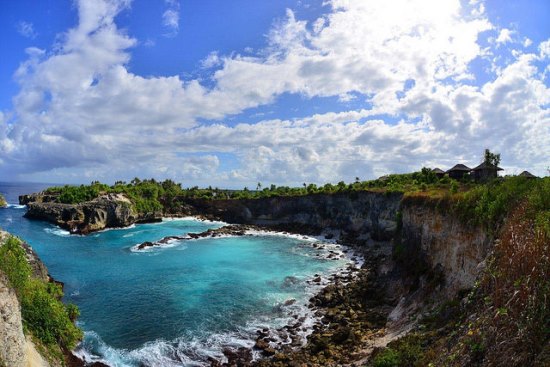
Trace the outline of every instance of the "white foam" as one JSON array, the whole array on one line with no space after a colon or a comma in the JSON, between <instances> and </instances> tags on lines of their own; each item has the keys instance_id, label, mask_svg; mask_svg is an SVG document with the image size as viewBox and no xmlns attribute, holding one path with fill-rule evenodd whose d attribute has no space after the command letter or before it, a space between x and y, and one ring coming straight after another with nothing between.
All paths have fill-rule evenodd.
<instances>
[{"instance_id":1,"label":"white foam","mask_svg":"<svg viewBox=\"0 0 550 367\"><path fill-rule=\"evenodd\" d=\"M62 237L67 237L71 236L70 232L66 230L62 229L58 227L53 227L48 228L44 228L44 231L50 234L51 234Z\"/></svg>"},{"instance_id":2,"label":"white foam","mask_svg":"<svg viewBox=\"0 0 550 367\"><path fill-rule=\"evenodd\" d=\"M101 233L111 231L127 231L125 230L136 228L136 224L131 224L131 225L124 227L117 227L107 228L93 232L96 233Z\"/></svg>"},{"instance_id":3,"label":"white foam","mask_svg":"<svg viewBox=\"0 0 550 367\"><path fill-rule=\"evenodd\" d=\"M26 208L26 205L12 204L8 203L6 206L7 208L18 209L22 209Z\"/></svg>"},{"instance_id":4,"label":"white foam","mask_svg":"<svg viewBox=\"0 0 550 367\"><path fill-rule=\"evenodd\" d=\"M141 245L141 243L133 245L135 246L130 247L130 251L133 252L139 253L144 252L151 252L156 249L163 249L175 247L178 246L183 248L179 250L183 250L187 248L187 246L183 245L183 241L179 239L172 239L164 243L160 244L157 242L153 242L154 246L147 247L143 249L142 249L137 248Z\"/></svg>"}]
</instances>

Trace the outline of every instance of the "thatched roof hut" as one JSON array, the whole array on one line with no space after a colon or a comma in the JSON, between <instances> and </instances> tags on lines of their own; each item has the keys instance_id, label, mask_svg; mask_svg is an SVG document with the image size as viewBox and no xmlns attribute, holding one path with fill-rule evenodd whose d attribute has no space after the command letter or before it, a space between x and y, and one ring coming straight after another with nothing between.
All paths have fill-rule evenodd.
<instances>
[{"instance_id":1,"label":"thatched roof hut","mask_svg":"<svg viewBox=\"0 0 550 367\"><path fill-rule=\"evenodd\" d=\"M523 172L518 175L518 176L522 177L531 178L538 178L538 177L534 175L527 171L523 171Z\"/></svg>"},{"instance_id":2,"label":"thatched roof hut","mask_svg":"<svg viewBox=\"0 0 550 367\"><path fill-rule=\"evenodd\" d=\"M454 166L446 172L449 176L450 178L459 179L460 179L468 175L471 170L472 169L462 164L457 164Z\"/></svg>"},{"instance_id":3,"label":"thatched roof hut","mask_svg":"<svg viewBox=\"0 0 550 367\"><path fill-rule=\"evenodd\" d=\"M484 162L472 169L474 178L477 182L490 180L490 179L498 177L497 172L503 170L503 169L497 166Z\"/></svg>"},{"instance_id":4,"label":"thatched roof hut","mask_svg":"<svg viewBox=\"0 0 550 367\"><path fill-rule=\"evenodd\" d=\"M443 177L445 173L445 171L444 171L439 168L436 168L432 169L432 172L435 173L437 177Z\"/></svg>"}]
</instances>

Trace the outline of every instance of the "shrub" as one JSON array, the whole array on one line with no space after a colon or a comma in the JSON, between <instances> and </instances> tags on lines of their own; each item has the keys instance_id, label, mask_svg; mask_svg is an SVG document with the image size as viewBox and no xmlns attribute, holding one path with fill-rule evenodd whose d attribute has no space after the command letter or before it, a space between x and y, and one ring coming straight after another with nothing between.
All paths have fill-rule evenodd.
<instances>
[{"instance_id":1,"label":"shrub","mask_svg":"<svg viewBox=\"0 0 550 367\"><path fill-rule=\"evenodd\" d=\"M32 272L31 268L25 257L25 251L16 237L9 237L0 248L0 268L7 276L16 293L21 304L21 310L24 327L29 332L55 354L59 352L59 347L73 349L83 333L72 323L78 315L78 309L73 305L65 306L60 300L63 294L60 286L31 276Z\"/></svg>"}]
</instances>

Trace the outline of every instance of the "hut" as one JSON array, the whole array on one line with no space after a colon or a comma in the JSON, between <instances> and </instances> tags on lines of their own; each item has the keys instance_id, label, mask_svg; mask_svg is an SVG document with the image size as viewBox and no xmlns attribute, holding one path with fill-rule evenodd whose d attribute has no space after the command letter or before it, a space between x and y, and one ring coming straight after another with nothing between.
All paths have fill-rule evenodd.
<instances>
[{"instance_id":1,"label":"hut","mask_svg":"<svg viewBox=\"0 0 550 367\"><path fill-rule=\"evenodd\" d=\"M534 175L527 171L523 171L523 172L518 175L518 176L523 177L529 178L531 179L538 178L538 177Z\"/></svg>"},{"instance_id":2,"label":"hut","mask_svg":"<svg viewBox=\"0 0 550 367\"><path fill-rule=\"evenodd\" d=\"M450 178L457 179L461 179L468 176L468 175L471 170L470 168L462 164L456 164L455 166L450 169L446 172L449 176Z\"/></svg>"},{"instance_id":3,"label":"hut","mask_svg":"<svg viewBox=\"0 0 550 367\"><path fill-rule=\"evenodd\" d=\"M435 175L439 178L443 177L445 174L445 172L439 168L436 168L432 169L432 172L436 174Z\"/></svg>"},{"instance_id":4,"label":"hut","mask_svg":"<svg viewBox=\"0 0 550 367\"><path fill-rule=\"evenodd\" d=\"M498 177L497 172L503 170L503 169L499 167L486 162L484 162L472 169L473 173L474 180L477 182L484 182L494 178Z\"/></svg>"}]
</instances>

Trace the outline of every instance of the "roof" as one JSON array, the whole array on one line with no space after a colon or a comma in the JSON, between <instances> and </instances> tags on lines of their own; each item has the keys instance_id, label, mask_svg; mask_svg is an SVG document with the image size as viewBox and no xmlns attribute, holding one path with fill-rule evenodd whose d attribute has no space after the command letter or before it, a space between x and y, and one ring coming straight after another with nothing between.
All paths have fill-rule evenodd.
<instances>
[{"instance_id":1,"label":"roof","mask_svg":"<svg viewBox=\"0 0 550 367\"><path fill-rule=\"evenodd\" d=\"M536 178L538 177L534 175L527 171L523 171L523 172L519 174L519 176L524 177L532 178Z\"/></svg>"},{"instance_id":2,"label":"roof","mask_svg":"<svg viewBox=\"0 0 550 367\"><path fill-rule=\"evenodd\" d=\"M439 168L436 168L432 169L432 173L433 172L437 174L444 174L445 172Z\"/></svg>"},{"instance_id":3,"label":"roof","mask_svg":"<svg viewBox=\"0 0 550 367\"><path fill-rule=\"evenodd\" d=\"M486 170L484 169L490 170L494 170L496 169L498 171L504 170L503 169L497 166L492 165L487 163L488 162L484 162L477 166L478 167L473 168L474 171L479 170Z\"/></svg>"},{"instance_id":4,"label":"roof","mask_svg":"<svg viewBox=\"0 0 550 367\"><path fill-rule=\"evenodd\" d=\"M462 164L456 164L456 165L447 171L447 172L458 171L466 171L468 172L472 170L468 167Z\"/></svg>"}]
</instances>

